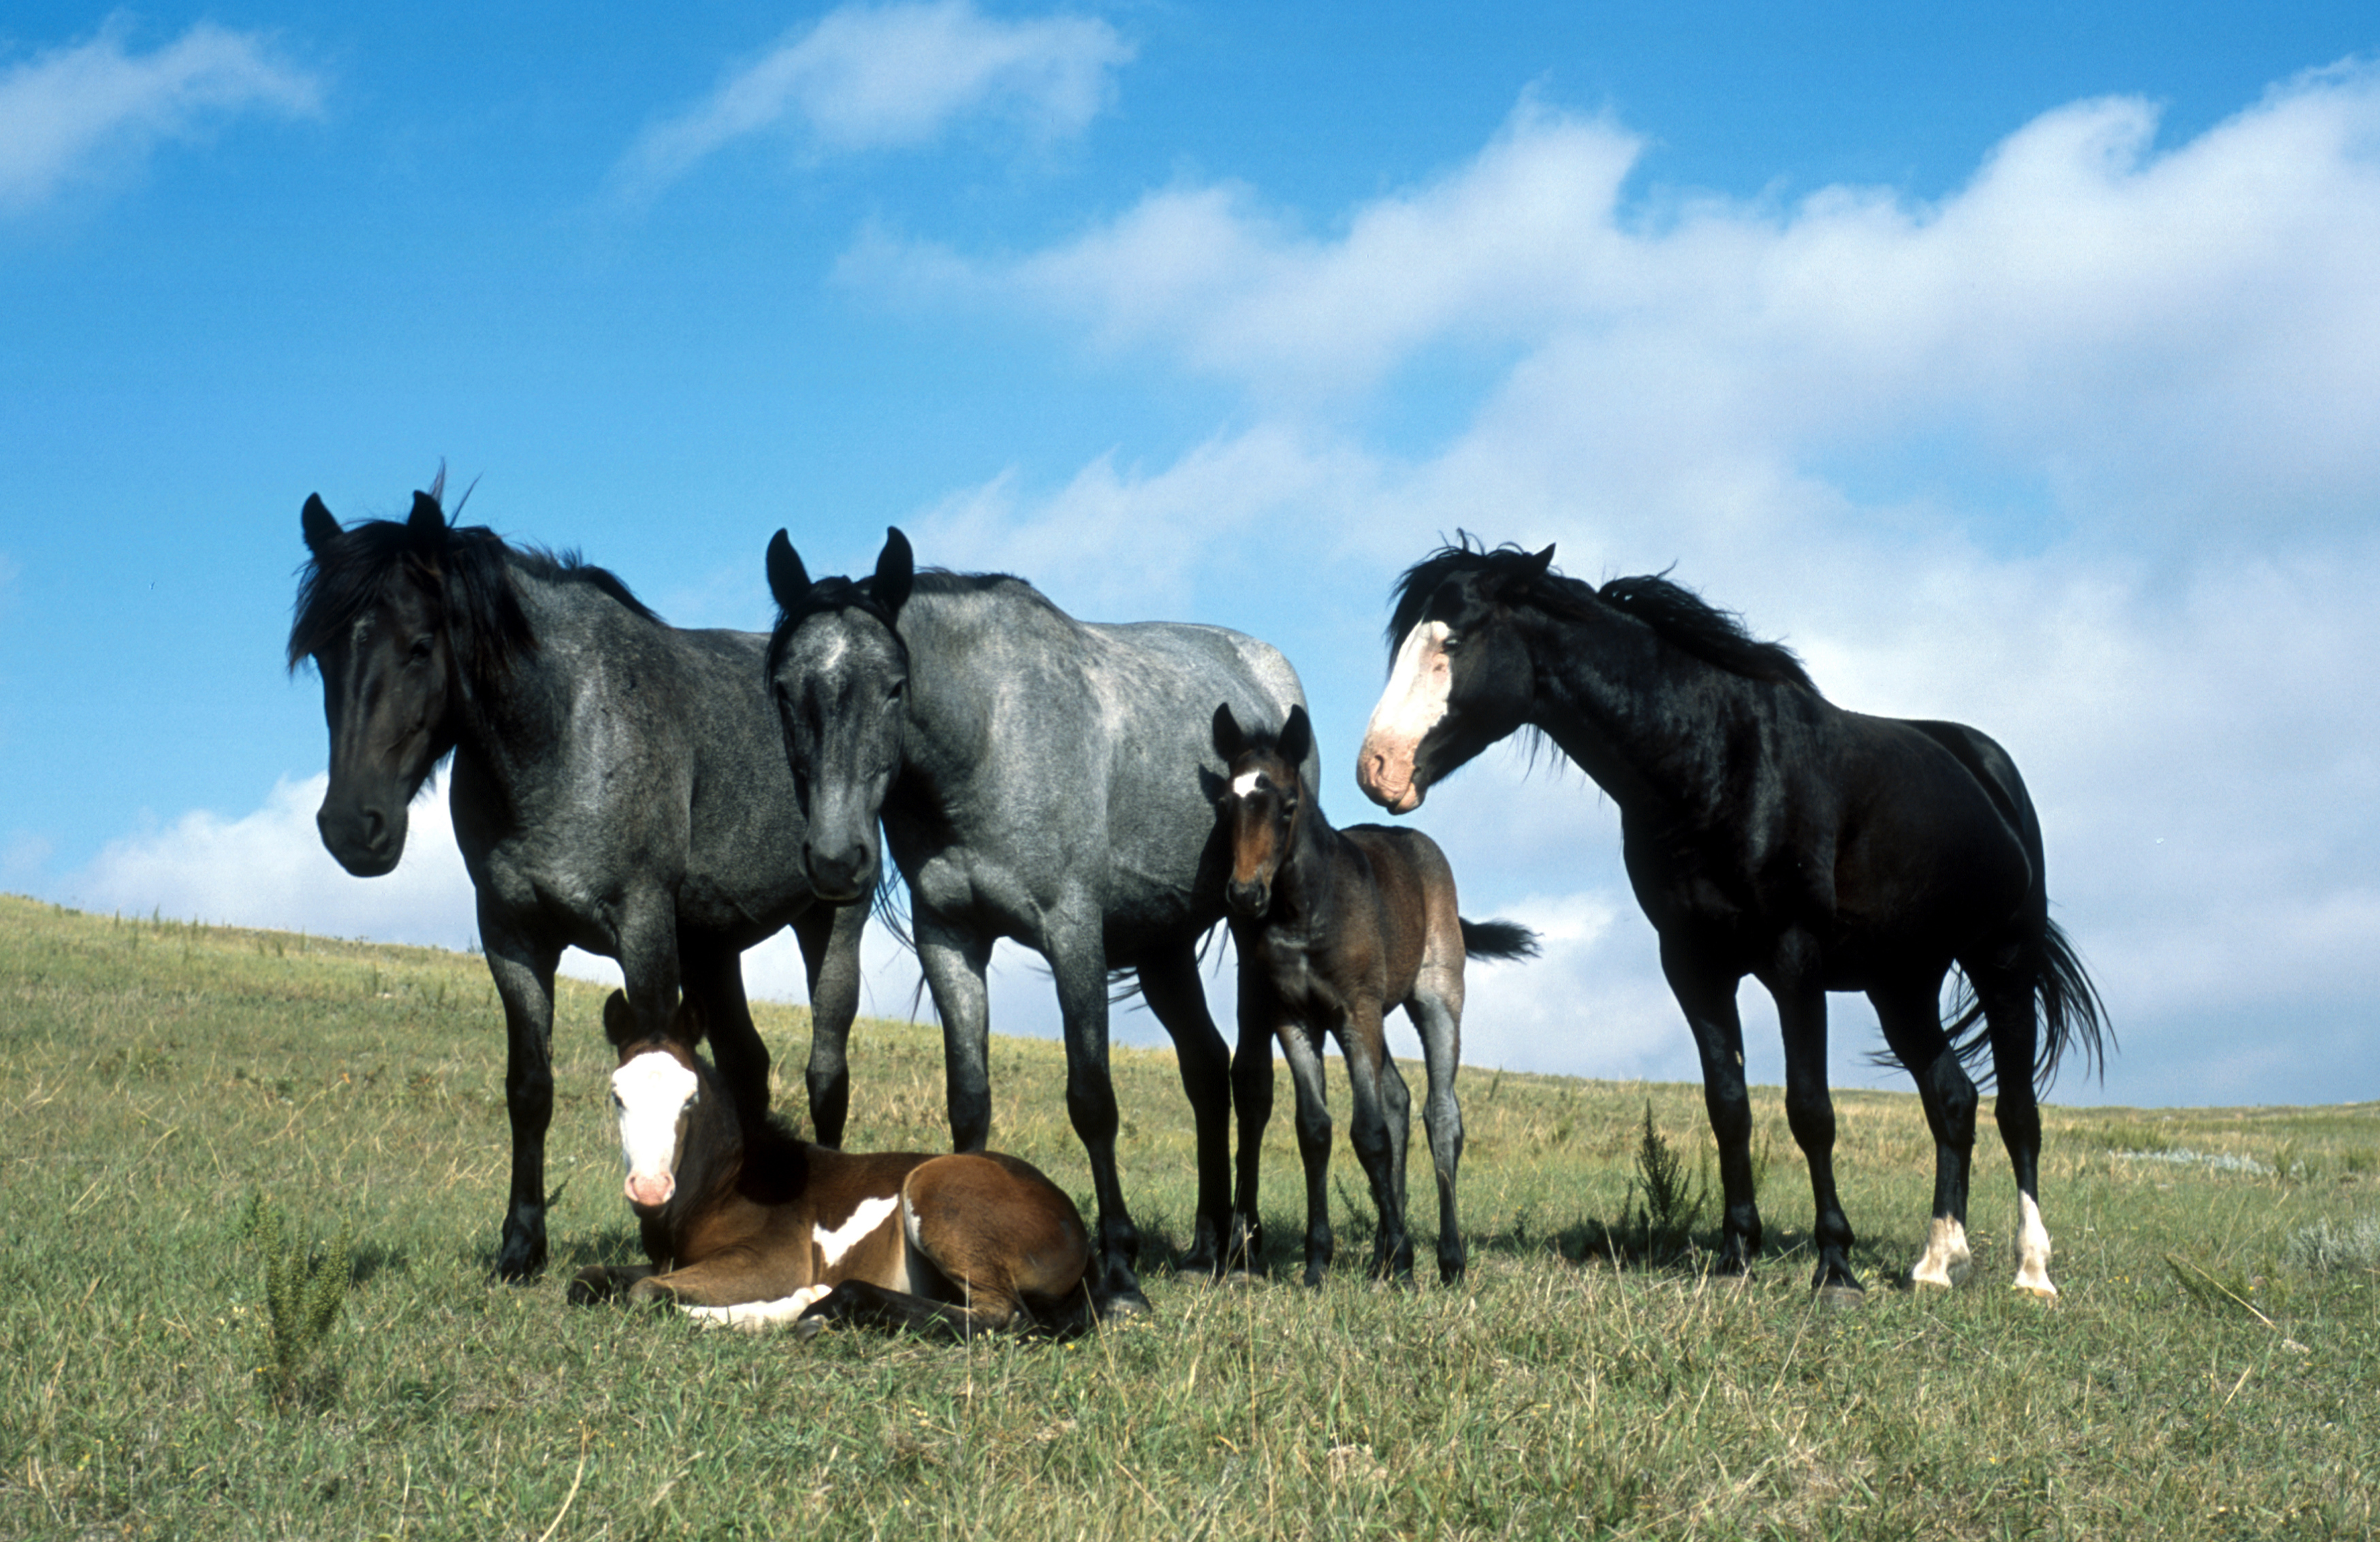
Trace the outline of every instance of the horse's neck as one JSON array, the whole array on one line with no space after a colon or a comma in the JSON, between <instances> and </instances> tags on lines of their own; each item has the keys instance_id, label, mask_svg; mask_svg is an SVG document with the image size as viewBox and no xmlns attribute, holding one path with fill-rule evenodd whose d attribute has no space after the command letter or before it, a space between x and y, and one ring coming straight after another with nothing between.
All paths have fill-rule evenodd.
<instances>
[{"instance_id":1,"label":"horse's neck","mask_svg":"<svg viewBox=\"0 0 2380 1542\"><path fill-rule=\"evenodd\" d=\"M1743 678L1689 654L1645 627L1611 613L1583 618L1537 618L1527 637L1536 686L1531 721L1630 815L1686 814L1724 796L1730 755L1741 751L1730 740L1728 719L1752 711L1755 694L1773 687Z\"/></svg>"},{"instance_id":2,"label":"horse's neck","mask_svg":"<svg viewBox=\"0 0 2380 1542\"><path fill-rule=\"evenodd\" d=\"M548 781L538 774L567 750L575 686L565 662L592 640L606 621L600 609L612 602L592 592L566 592L565 587L507 564L507 576L539 645L514 656L499 670L474 670L468 661L456 661L460 702L457 758L469 759L476 772L493 785L508 807L517 807L523 784Z\"/></svg>"},{"instance_id":3,"label":"horse's neck","mask_svg":"<svg viewBox=\"0 0 2380 1542\"><path fill-rule=\"evenodd\" d=\"M997 646L986 646L983 635L999 630L978 613L992 597L917 593L903 609L900 633L909 652L911 678L903 698L903 760L889 798L911 813L935 819L945 813L953 778L975 771L989 757L983 754L991 728L988 705L999 688Z\"/></svg>"},{"instance_id":4,"label":"horse's neck","mask_svg":"<svg viewBox=\"0 0 2380 1542\"><path fill-rule=\"evenodd\" d=\"M1329 930L1335 917L1338 878L1342 866L1354 856L1346 838L1329 822L1309 785L1301 790L1302 808L1286 858L1275 868L1273 911L1280 923L1310 936Z\"/></svg>"}]
</instances>

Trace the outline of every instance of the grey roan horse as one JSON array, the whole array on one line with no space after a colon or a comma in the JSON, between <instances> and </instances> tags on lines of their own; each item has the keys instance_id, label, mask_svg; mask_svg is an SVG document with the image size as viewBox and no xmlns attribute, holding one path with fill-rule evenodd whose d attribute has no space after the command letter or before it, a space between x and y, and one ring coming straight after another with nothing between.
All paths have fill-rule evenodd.
<instances>
[{"instance_id":1,"label":"grey roan horse","mask_svg":"<svg viewBox=\"0 0 2380 1542\"><path fill-rule=\"evenodd\" d=\"M1099 1298L1145 1308L1135 1271L1138 1241L1115 1173L1117 1110L1108 1068L1109 971L1134 968L1145 999L1173 1039L1197 1128L1198 1215L1186 1269L1221 1269L1234 1257L1228 1126L1236 1088L1244 1146L1269 1116L1272 1079L1269 1038L1245 1035L1233 1060L1208 1015L1196 969L1197 940L1222 917L1226 860L1213 811L1224 777L1208 729L1219 698L1251 724L1278 725L1303 697L1293 669L1269 645L1204 625L1083 625L1015 577L914 572L910 545L892 530L871 578L812 581L782 530L770 544L767 572L782 613L770 646L770 674L808 832L803 859L820 895L857 898L877 862L878 820L909 889L917 953L944 1027L950 1120L956 1150L983 1149L990 1126L985 972L995 940L1006 936L1044 955L1055 977L1068 1059L1068 1112L1089 1155L1099 1211ZM839 1048L823 1030L813 1040L840 1075Z\"/></svg>"},{"instance_id":2,"label":"grey roan horse","mask_svg":"<svg viewBox=\"0 0 2380 1542\"><path fill-rule=\"evenodd\" d=\"M768 1054L746 1007L738 955L790 922L803 949L820 1033L841 1037L856 1010L863 907L820 905L800 862L803 826L762 676L763 637L668 627L604 569L509 546L485 527L451 527L440 504L443 475L403 521L368 520L344 531L317 495L306 501L301 522L311 558L301 578L288 652L291 668L311 656L322 675L331 779L317 821L325 846L350 873L373 878L395 868L406 842L407 807L441 758L453 753L451 799L456 839L477 892L479 934L506 1016L513 1156L510 1198L495 1269L506 1279L534 1273L545 1260L543 1145L552 1108L551 1038L553 970L567 944L617 959L641 1034L666 1033L682 988L696 1003L733 1095L756 1117L766 1105Z\"/></svg>"}]
</instances>

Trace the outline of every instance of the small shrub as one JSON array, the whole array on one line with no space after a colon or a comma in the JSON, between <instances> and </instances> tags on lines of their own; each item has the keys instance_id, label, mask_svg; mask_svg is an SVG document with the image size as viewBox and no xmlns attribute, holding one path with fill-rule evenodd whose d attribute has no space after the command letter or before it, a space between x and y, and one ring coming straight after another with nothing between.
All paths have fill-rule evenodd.
<instances>
[{"instance_id":1,"label":"small shrub","mask_svg":"<svg viewBox=\"0 0 2380 1542\"><path fill-rule=\"evenodd\" d=\"M2324 1217L2296 1231L2288 1241L2285 1257L2290 1265L2310 1274L2380 1273L2380 1214L2369 1214L2338 1225Z\"/></svg>"},{"instance_id":2,"label":"small shrub","mask_svg":"<svg viewBox=\"0 0 2380 1542\"><path fill-rule=\"evenodd\" d=\"M266 1356L254 1371L259 1386L276 1407L326 1403L337 1390L340 1370L323 1353L331 1330L343 1308L352 1275L351 1232L345 1222L326 1247L303 1235L289 1235L280 1208L261 1194L251 1194L237 1225L243 1238L254 1246L261 1259L267 1321Z\"/></svg>"}]
</instances>

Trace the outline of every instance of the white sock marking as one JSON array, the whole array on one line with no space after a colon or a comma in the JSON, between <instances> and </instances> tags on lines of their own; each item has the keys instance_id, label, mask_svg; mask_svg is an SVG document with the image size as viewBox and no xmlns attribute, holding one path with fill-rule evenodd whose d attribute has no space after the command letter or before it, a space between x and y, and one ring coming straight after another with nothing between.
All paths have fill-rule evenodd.
<instances>
[{"instance_id":1,"label":"white sock marking","mask_svg":"<svg viewBox=\"0 0 2380 1542\"><path fill-rule=\"evenodd\" d=\"M1911 1274L1912 1283L1948 1289L1962 1282L1971 1270L1972 1254L1963 1225L1951 1219L1937 1217L1931 1221L1926 1247Z\"/></svg>"},{"instance_id":2,"label":"white sock marking","mask_svg":"<svg viewBox=\"0 0 2380 1542\"><path fill-rule=\"evenodd\" d=\"M2047 1267L2051 1255L2051 1241L2038 1207L2032 1196L2020 1194L2019 1224L2013 1245L2018 1271L2012 1287L2045 1299L2053 1299L2059 1293L2048 1276Z\"/></svg>"}]
</instances>

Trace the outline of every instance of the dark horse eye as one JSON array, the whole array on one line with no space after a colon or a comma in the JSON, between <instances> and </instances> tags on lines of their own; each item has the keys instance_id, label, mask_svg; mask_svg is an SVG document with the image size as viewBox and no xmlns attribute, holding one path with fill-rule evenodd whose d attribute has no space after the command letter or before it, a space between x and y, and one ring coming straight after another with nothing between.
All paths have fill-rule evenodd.
<instances>
[{"instance_id":1,"label":"dark horse eye","mask_svg":"<svg viewBox=\"0 0 2380 1542\"><path fill-rule=\"evenodd\" d=\"M431 655L434 645L434 637L426 635L413 641L409 650L409 658L414 661L427 660Z\"/></svg>"}]
</instances>

